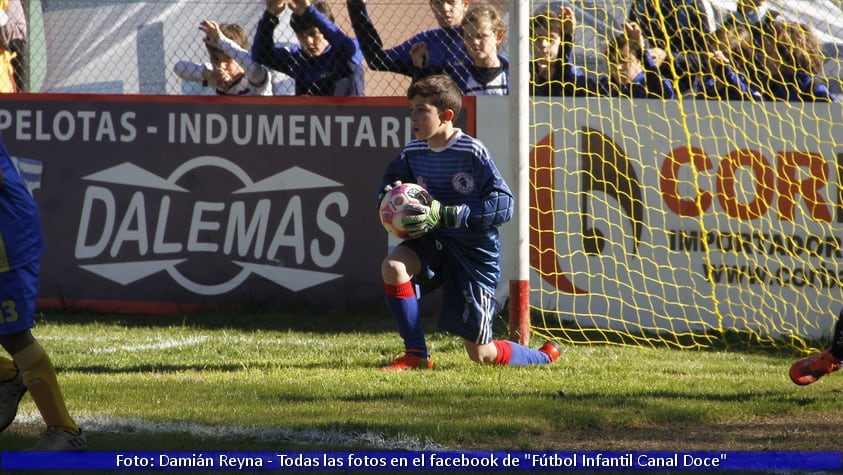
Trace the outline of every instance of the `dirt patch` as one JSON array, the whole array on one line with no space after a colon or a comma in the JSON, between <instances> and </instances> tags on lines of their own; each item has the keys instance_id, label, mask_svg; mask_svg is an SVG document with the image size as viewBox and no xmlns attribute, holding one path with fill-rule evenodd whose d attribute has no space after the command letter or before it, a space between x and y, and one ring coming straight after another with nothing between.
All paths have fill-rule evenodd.
<instances>
[{"instance_id":1,"label":"dirt patch","mask_svg":"<svg viewBox=\"0 0 843 475\"><path fill-rule=\"evenodd\" d=\"M580 429L552 435L538 435L530 440L531 447L557 451L775 451L840 451L839 430L843 423L843 411L821 413L786 414L781 417L761 417L748 420L714 424L685 424L679 423L660 426ZM499 447L503 449L519 449L519 447Z\"/></svg>"}]
</instances>

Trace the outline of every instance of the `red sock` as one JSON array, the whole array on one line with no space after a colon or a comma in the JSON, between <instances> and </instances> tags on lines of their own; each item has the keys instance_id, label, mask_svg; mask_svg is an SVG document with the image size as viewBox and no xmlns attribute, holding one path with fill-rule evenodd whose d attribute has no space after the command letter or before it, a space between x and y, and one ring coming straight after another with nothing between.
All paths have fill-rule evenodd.
<instances>
[{"instance_id":1,"label":"red sock","mask_svg":"<svg viewBox=\"0 0 843 475\"><path fill-rule=\"evenodd\" d=\"M508 341L504 340L494 340L492 342L495 346L497 350L497 356L495 360L495 365L509 365L511 359L512 353L512 349Z\"/></svg>"},{"instance_id":2,"label":"red sock","mask_svg":"<svg viewBox=\"0 0 843 475\"><path fill-rule=\"evenodd\" d=\"M409 298L415 296L415 292L414 287L411 280L406 282L397 284L384 284L384 289L386 297L402 298Z\"/></svg>"}]
</instances>

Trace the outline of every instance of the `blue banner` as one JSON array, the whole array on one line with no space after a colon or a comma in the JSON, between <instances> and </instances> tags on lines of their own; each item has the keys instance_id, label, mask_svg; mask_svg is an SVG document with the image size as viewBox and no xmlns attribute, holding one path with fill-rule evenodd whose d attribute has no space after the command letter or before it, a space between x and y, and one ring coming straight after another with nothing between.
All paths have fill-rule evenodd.
<instances>
[{"instance_id":1,"label":"blue banner","mask_svg":"<svg viewBox=\"0 0 843 475\"><path fill-rule=\"evenodd\" d=\"M669 471L804 471L838 471L843 469L843 454L835 452L512 452L498 451L480 452L436 451L414 452L143 452L88 452L70 453L0 452L0 472L28 470L193 471L324 471L331 470L354 471L456 471L461 470L484 471L555 471L564 470L597 471L639 470L648 472Z\"/></svg>"}]
</instances>

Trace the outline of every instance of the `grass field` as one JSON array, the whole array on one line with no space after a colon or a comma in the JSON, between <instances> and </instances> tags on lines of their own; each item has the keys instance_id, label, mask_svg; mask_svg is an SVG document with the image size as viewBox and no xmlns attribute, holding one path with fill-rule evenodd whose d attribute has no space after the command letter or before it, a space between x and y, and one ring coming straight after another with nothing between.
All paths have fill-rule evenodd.
<instances>
[{"instance_id":1,"label":"grass field","mask_svg":"<svg viewBox=\"0 0 843 475\"><path fill-rule=\"evenodd\" d=\"M840 403L843 378L835 374L809 387L795 387L787 377L788 366L799 355L791 351L747 350L688 351L611 346L565 345L562 358L553 365L530 367L484 367L470 362L459 340L429 328L430 343L437 366L435 370L388 374L376 370L403 346L389 318L380 310L364 314L327 314L303 310L285 313L226 312L172 316L101 316L50 313L41 318L34 333L52 356L70 409L86 431L91 450L445 450L658 450L839 451L838 432L843 420ZM30 447L42 428L34 405L28 395L23 401L17 421L0 436L3 451Z\"/></svg>"}]
</instances>

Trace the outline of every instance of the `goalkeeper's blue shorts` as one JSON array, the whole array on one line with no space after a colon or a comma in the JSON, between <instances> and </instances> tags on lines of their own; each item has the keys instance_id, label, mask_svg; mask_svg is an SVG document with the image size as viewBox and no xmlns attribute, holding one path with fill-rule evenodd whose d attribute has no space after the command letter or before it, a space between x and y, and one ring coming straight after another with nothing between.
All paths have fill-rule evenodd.
<instances>
[{"instance_id":1,"label":"goalkeeper's blue shorts","mask_svg":"<svg viewBox=\"0 0 843 475\"><path fill-rule=\"evenodd\" d=\"M37 294L39 283L40 264L37 259L24 266L0 273L0 335L8 335L18 333L33 328Z\"/></svg>"},{"instance_id":2,"label":"goalkeeper's blue shorts","mask_svg":"<svg viewBox=\"0 0 843 475\"><path fill-rule=\"evenodd\" d=\"M422 265L422 271L412 279L418 290L419 298L436 289L442 289L441 311L437 324L443 330L479 344L487 344L493 340L492 326L497 304L495 297L495 289L499 273L496 266L491 266L487 263L480 263L467 259L459 246L454 244L446 237L429 234L418 239L405 241L400 245L410 247L418 256Z\"/></svg>"}]
</instances>

